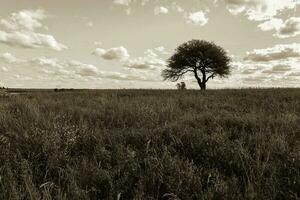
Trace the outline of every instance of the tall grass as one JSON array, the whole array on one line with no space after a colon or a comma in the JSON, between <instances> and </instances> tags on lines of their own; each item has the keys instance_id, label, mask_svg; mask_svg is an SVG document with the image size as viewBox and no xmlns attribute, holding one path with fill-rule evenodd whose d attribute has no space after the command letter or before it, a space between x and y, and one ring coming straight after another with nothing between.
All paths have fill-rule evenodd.
<instances>
[{"instance_id":1,"label":"tall grass","mask_svg":"<svg viewBox=\"0 0 300 200\"><path fill-rule=\"evenodd\" d=\"M0 199L146 199L180 199L184 200L197 199L300 199L300 89L278 89L262 90L248 89L246 90L186 91L126 90L65 92L51 93L38 93L0 98Z\"/></svg>"}]
</instances>

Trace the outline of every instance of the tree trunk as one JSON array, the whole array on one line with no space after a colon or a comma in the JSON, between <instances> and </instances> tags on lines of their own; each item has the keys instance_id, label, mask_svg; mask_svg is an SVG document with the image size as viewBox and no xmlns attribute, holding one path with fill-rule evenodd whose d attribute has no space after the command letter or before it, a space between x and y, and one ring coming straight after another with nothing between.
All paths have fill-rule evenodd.
<instances>
[{"instance_id":1,"label":"tree trunk","mask_svg":"<svg viewBox=\"0 0 300 200\"><path fill-rule=\"evenodd\" d=\"M194 74L199 86L201 90L206 90L206 83L205 79L203 79L202 82L200 78L199 78L196 70L194 70ZM205 78L205 74L204 77Z\"/></svg>"},{"instance_id":2,"label":"tree trunk","mask_svg":"<svg viewBox=\"0 0 300 200\"><path fill-rule=\"evenodd\" d=\"M206 90L206 82L203 82L197 79L198 84L201 90Z\"/></svg>"},{"instance_id":3,"label":"tree trunk","mask_svg":"<svg viewBox=\"0 0 300 200\"><path fill-rule=\"evenodd\" d=\"M203 82L199 84L201 90L206 90L206 82Z\"/></svg>"},{"instance_id":4,"label":"tree trunk","mask_svg":"<svg viewBox=\"0 0 300 200\"><path fill-rule=\"evenodd\" d=\"M200 86L201 90L206 90L206 74L204 70L201 70L202 74L202 82Z\"/></svg>"}]
</instances>

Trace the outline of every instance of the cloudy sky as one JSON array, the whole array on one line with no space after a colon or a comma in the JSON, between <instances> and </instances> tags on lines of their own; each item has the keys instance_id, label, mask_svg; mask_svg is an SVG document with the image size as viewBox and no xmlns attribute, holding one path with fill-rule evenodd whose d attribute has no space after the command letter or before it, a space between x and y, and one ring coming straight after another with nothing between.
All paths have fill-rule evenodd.
<instances>
[{"instance_id":1,"label":"cloudy sky","mask_svg":"<svg viewBox=\"0 0 300 200\"><path fill-rule=\"evenodd\" d=\"M0 0L0 85L7 87L38 88L149 88L175 88L175 83L163 82L160 74L166 64L166 60L178 45L192 39L200 39L212 41L226 49L232 58L232 76L228 79L215 79L208 84L208 88L273 87L300 87L300 0L8 0ZM198 88L192 77L186 76L184 80L189 88Z\"/></svg>"}]
</instances>

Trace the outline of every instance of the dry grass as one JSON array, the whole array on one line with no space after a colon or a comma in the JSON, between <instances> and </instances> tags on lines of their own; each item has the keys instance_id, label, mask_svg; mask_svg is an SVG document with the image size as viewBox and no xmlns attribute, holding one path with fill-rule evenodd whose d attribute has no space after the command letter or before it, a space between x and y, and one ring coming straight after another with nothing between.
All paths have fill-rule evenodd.
<instances>
[{"instance_id":1,"label":"dry grass","mask_svg":"<svg viewBox=\"0 0 300 200\"><path fill-rule=\"evenodd\" d=\"M259 90L222 90L202 92L198 91L152 91L148 90L90 91L79 91L51 93L38 93L20 96L0 97L0 199L175 199L295 199L300 198L300 89L281 89Z\"/></svg>"}]
</instances>

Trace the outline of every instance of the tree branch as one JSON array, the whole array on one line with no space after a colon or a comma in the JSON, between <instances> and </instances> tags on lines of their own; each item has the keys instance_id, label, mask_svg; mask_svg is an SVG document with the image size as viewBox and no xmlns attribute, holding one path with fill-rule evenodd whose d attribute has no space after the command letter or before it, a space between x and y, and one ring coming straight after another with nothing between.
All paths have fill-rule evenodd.
<instances>
[{"instance_id":1,"label":"tree branch","mask_svg":"<svg viewBox=\"0 0 300 200\"><path fill-rule=\"evenodd\" d=\"M211 74L211 75L207 77L206 82L211 78L213 79L215 77L215 73Z\"/></svg>"}]
</instances>

